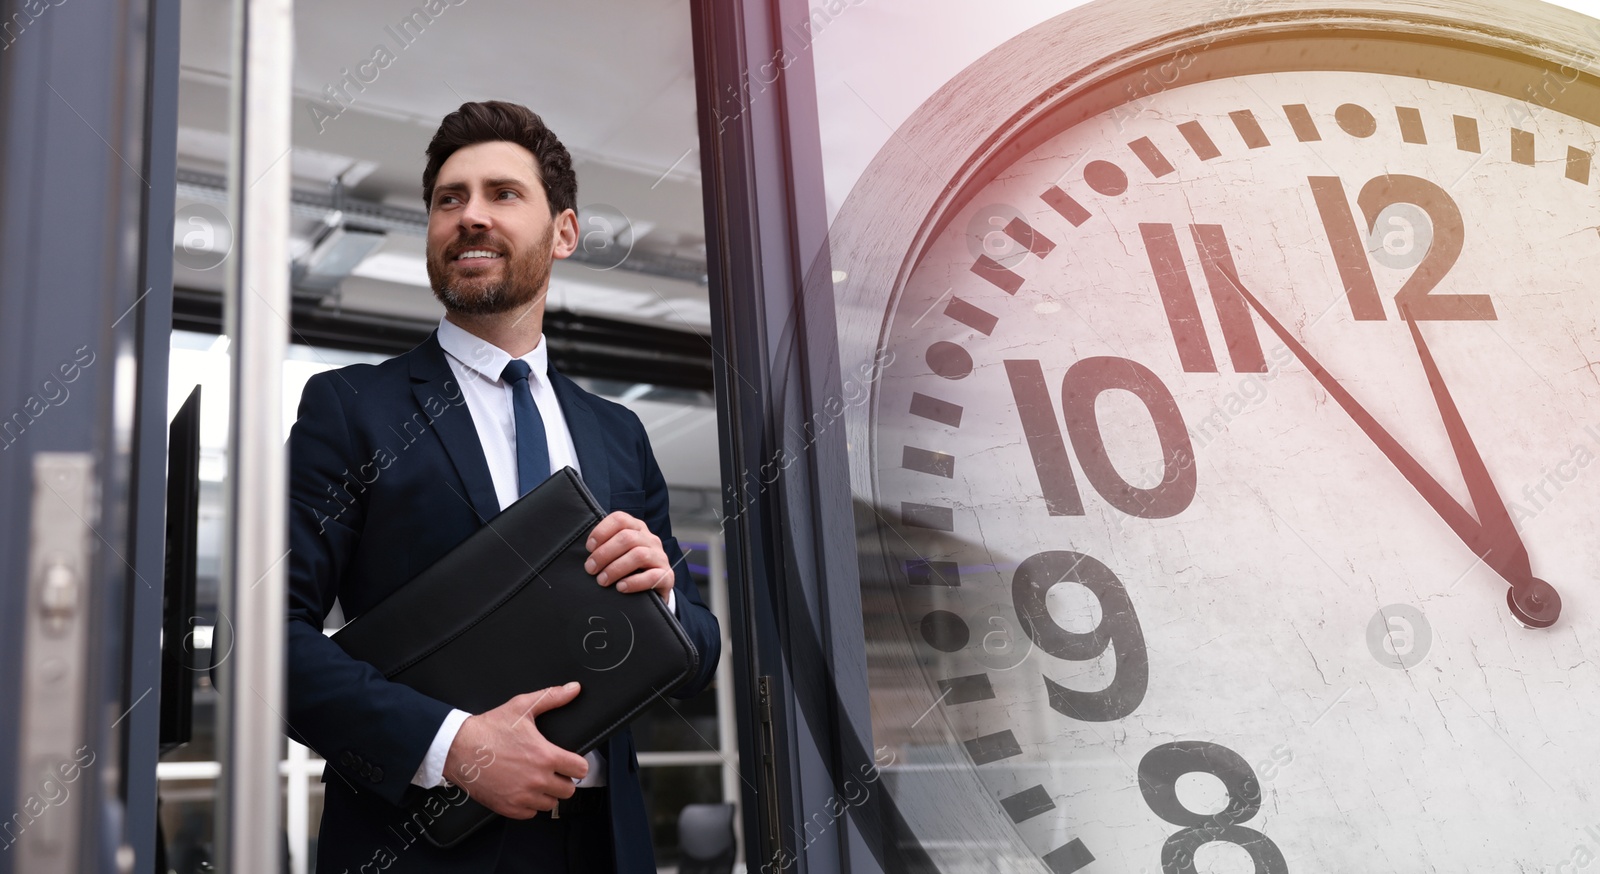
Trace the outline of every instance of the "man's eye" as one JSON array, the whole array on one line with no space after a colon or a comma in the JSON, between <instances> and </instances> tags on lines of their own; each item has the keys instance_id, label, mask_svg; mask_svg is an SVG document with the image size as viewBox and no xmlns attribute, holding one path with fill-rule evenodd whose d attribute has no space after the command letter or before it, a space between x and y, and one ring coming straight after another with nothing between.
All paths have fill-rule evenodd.
<instances>
[{"instance_id":1,"label":"man's eye","mask_svg":"<svg viewBox=\"0 0 1600 874\"><path fill-rule=\"evenodd\" d=\"M516 192L512 190L508 189L504 189L499 192L499 195L502 196L507 195L516 196Z\"/></svg>"}]
</instances>

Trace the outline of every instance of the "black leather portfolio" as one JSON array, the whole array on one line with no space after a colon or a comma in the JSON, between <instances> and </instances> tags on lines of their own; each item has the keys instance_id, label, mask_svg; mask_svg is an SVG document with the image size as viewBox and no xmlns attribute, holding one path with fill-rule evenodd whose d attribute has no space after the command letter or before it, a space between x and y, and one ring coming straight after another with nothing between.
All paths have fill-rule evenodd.
<instances>
[{"instance_id":1,"label":"black leather portfolio","mask_svg":"<svg viewBox=\"0 0 1600 874\"><path fill-rule=\"evenodd\" d=\"M600 585L584 569L587 535L605 515L572 468L564 468L523 496L421 574L332 636L349 655L372 664L385 676L469 713L483 713L520 694L577 680L583 686L574 701L537 716L537 727L548 740L572 752L586 754L628 723L655 698L669 693L691 677L698 665L698 654L659 595L621 592ZM445 813L419 816L429 840L442 848L454 845L497 815L452 790L449 803L428 802L427 792L408 792L408 807Z\"/></svg>"}]
</instances>

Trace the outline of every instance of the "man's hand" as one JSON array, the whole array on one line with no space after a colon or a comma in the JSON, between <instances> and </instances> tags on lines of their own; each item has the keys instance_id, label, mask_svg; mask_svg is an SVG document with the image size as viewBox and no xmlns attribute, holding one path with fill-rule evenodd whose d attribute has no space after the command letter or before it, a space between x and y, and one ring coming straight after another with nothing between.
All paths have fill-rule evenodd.
<instances>
[{"instance_id":1,"label":"man's hand","mask_svg":"<svg viewBox=\"0 0 1600 874\"><path fill-rule=\"evenodd\" d=\"M447 754L444 775L449 783L463 787L471 798L495 812L514 819L527 819L556 807L558 801L574 795L575 781L587 775L588 763L584 757L561 748L546 740L534 725L535 716L570 702L579 693L579 683L571 683L517 696L493 710L465 719Z\"/></svg>"},{"instance_id":2,"label":"man's hand","mask_svg":"<svg viewBox=\"0 0 1600 874\"><path fill-rule=\"evenodd\" d=\"M640 520L624 512L618 511L608 515L594 528L586 544L591 556L584 566L587 573L594 574L601 585L616 584L619 591L631 593L654 590L665 600L675 584L675 573L668 560L660 539Z\"/></svg>"}]
</instances>

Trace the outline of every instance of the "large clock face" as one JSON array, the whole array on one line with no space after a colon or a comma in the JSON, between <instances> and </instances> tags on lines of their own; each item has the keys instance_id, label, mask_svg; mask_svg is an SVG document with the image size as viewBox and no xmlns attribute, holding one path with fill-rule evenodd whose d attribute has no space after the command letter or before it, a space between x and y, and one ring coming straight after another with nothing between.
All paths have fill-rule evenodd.
<instances>
[{"instance_id":1,"label":"large clock face","mask_svg":"<svg viewBox=\"0 0 1600 874\"><path fill-rule=\"evenodd\" d=\"M1052 871L1544 871L1600 856L1600 621L1600 180L1596 83L1569 67L1431 42L1281 33L1230 50L1219 43L1163 88L1136 88L1154 64L1104 84L1099 105L1069 100L995 133L983 168L924 220L883 304L877 345L894 353L869 406L870 489L898 632L911 655L891 683L916 685L920 725L880 726L879 734L912 746L934 734L949 742L1013 838ZM1526 82L1547 82L1549 100L1527 100Z\"/></svg>"}]
</instances>

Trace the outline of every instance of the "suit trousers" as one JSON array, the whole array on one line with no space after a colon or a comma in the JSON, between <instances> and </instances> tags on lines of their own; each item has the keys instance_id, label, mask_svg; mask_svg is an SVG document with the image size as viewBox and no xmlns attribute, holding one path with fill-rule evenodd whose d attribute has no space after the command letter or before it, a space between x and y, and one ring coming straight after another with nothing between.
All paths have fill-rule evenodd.
<instances>
[{"instance_id":1,"label":"suit trousers","mask_svg":"<svg viewBox=\"0 0 1600 874\"><path fill-rule=\"evenodd\" d=\"M608 788L578 789L578 795L564 802L557 818L545 812L506 830L494 874L614 874L616 867L613 857Z\"/></svg>"}]
</instances>

